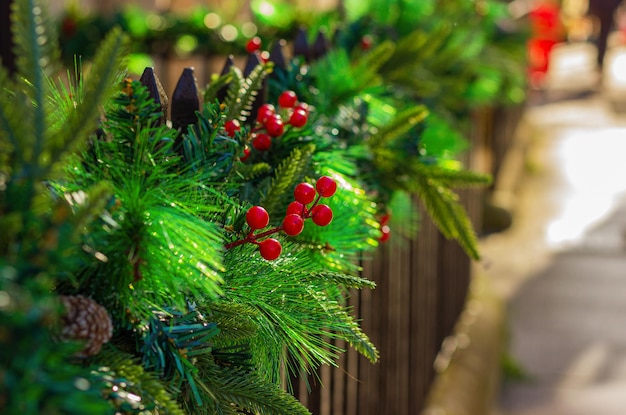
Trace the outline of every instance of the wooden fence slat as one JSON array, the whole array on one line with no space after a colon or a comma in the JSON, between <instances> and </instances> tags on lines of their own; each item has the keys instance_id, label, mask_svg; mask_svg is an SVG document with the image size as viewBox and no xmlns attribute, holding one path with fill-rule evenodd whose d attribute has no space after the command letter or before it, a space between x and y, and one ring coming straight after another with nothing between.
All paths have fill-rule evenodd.
<instances>
[{"instance_id":1,"label":"wooden fence slat","mask_svg":"<svg viewBox=\"0 0 626 415\"><path fill-rule=\"evenodd\" d=\"M163 115L160 119L161 124L165 124L167 120L169 101L164 89L155 73L153 67L146 67L139 81L147 88L150 96L160 107L160 109Z\"/></svg>"},{"instance_id":2,"label":"wooden fence slat","mask_svg":"<svg viewBox=\"0 0 626 415\"><path fill-rule=\"evenodd\" d=\"M306 60L309 56L309 48L306 31L302 28L298 28L295 35L293 43L293 56L298 57L304 57Z\"/></svg>"},{"instance_id":3,"label":"wooden fence slat","mask_svg":"<svg viewBox=\"0 0 626 415\"><path fill-rule=\"evenodd\" d=\"M198 89L193 68L189 67L184 69L177 83L172 95L171 104L171 120L173 128L185 130L187 126L196 123L196 112L199 108L199 100Z\"/></svg>"},{"instance_id":4,"label":"wooden fence slat","mask_svg":"<svg viewBox=\"0 0 626 415\"><path fill-rule=\"evenodd\" d=\"M230 72L231 68L235 66L234 58L233 55L228 55L226 58L220 74L220 76L224 76ZM228 90L228 85L221 87L216 94L216 98L221 102L225 100Z\"/></svg>"},{"instance_id":5,"label":"wooden fence slat","mask_svg":"<svg viewBox=\"0 0 626 415\"><path fill-rule=\"evenodd\" d=\"M330 43L326 35L323 31L319 31L317 36L314 42L309 51L309 57L312 61L320 58L326 55L330 49Z\"/></svg>"},{"instance_id":6,"label":"wooden fence slat","mask_svg":"<svg viewBox=\"0 0 626 415\"><path fill-rule=\"evenodd\" d=\"M338 355L337 363L337 367L331 370L332 381L331 382L332 391L331 392L329 414L336 415L345 415L345 386L346 374L345 370L347 363L347 357L345 352ZM347 346L345 341L341 340L335 340L333 343L340 349L345 350Z\"/></svg>"},{"instance_id":7,"label":"wooden fence slat","mask_svg":"<svg viewBox=\"0 0 626 415\"><path fill-rule=\"evenodd\" d=\"M274 64L278 68L285 70L287 67L286 60L284 54L284 49L286 45L286 41L282 39L281 40L274 42L270 51L270 59Z\"/></svg>"},{"instance_id":8,"label":"wooden fence slat","mask_svg":"<svg viewBox=\"0 0 626 415\"><path fill-rule=\"evenodd\" d=\"M362 277L376 282L377 286L376 291L365 290L360 293L361 299L361 310L362 328L369 335L371 340L381 352L381 358L378 363L373 364L363 357L359 355L359 376L358 415L373 415L382 413L379 409L379 402L383 401L384 397L381 391L381 385L385 385L381 378L381 368L384 364L381 347L383 338L382 333L383 322L382 318L384 287L380 282L385 278L381 269L381 265L385 254L384 249L380 249L375 256L363 263Z\"/></svg>"},{"instance_id":9,"label":"wooden fence slat","mask_svg":"<svg viewBox=\"0 0 626 415\"><path fill-rule=\"evenodd\" d=\"M411 414L416 413L422 407L431 382L434 377L433 361L439 349L439 339L437 335L437 313L439 298L436 294L438 275L438 263L432 259L438 257L438 230L432 221L427 218L425 211L421 209L421 224L418 238L411 243L412 251L411 272L411 304L410 317L411 321L410 340L411 347L409 361L409 365L413 374L409 381L408 386L411 393L410 402ZM416 196L414 203L418 204Z\"/></svg>"}]
</instances>

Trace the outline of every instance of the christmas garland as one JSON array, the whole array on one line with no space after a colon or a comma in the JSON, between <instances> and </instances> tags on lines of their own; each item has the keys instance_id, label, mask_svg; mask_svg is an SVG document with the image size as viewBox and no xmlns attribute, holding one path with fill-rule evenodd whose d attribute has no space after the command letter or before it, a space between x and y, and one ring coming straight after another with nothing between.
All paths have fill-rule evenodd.
<instances>
[{"instance_id":1,"label":"christmas garland","mask_svg":"<svg viewBox=\"0 0 626 415\"><path fill-rule=\"evenodd\" d=\"M334 48L321 37L311 45L302 31L294 59L287 61L277 48L266 62L258 40L244 45L250 63L243 71L230 63L199 94L191 93L187 111L172 107L172 122L165 122L165 97L159 93L159 82L148 69L140 81L124 77L124 58L131 42L120 29L113 29L95 50L90 71L55 80L58 51L53 24L40 1L16 0L12 18L19 74L12 76L0 67L0 228L6 231L0 244L0 347L16 352L0 354L0 412L9 414L84 413L308 414L307 410L281 386L286 380L315 372L320 365L333 365L340 351L332 340L341 340L375 363L379 353L345 306L348 289L373 288L374 284L358 275L358 260L389 237L389 229L417 194L444 236L457 239L471 257L478 257L474 232L452 187L488 183L488 177L461 169L447 149L437 149L432 137L447 131L439 123L429 123L432 101L444 102L440 93L416 96L389 67L415 71L414 60L399 61L401 41L363 45L337 35ZM461 114L466 107L445 107L447 114ZM406 222L403 227L410 238L415 228Z\"/></svg>"}]
</instances>

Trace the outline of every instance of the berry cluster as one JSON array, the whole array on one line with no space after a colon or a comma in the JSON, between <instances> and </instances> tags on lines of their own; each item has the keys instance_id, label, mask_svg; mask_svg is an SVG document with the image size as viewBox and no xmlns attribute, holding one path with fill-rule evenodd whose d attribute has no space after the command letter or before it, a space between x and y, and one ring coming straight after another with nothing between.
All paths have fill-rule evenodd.
<instances>
[{"instance_id":1,"label":"berry cluster","mask_svg":"<svg viewBox=\"0 0 626 415\"><path fill-rule=\"evenodd\" d=\"M266 151L270 149L272 143L272 139L283 135L286 124L299 129L307 124L309 113L308 105L303 102L299 102L296 93L287 89L279 97L278 102L279 110L272 104L266 103L260 106L257 113L254 127L249 136L252 146L258 151ZM227 136L234 137L237 133L241 131L241 124L237 119L227 120L224 124L224 130ZM243 155L239 158L243 162L249 158L251 151L248 145L244 145ZM286 117L287 122L283 121Z\"/></svg>"},{"instance_id":2,"label":"berry cluster","mask_svg":"<svg viewBox=\"0 0 626 415\"><path fill-rule=\"evenodd\" d=\"M246 221L251 230L245 238L226 245L227 249L246 243L252 243L258 245L261 256L267 260L274 260L278 258L283 250L279 241L268 236L281 231L290 236L295 236L303 232L305 220L310 218L317 226L326 226L332 221L333 213L329 205L318 203L322 197L327 198L335 194L337 187L335 180L327 176L321 176L316 182L315 186L305 182L298 184L294 190L294 201L289 204L281 226L275 227L258 233L254 233L267 227L270 219L267 211L261 206L252 206L246 213Z\"/></svg>"},{"instance_id":3,"label":"berry cluster","mask_svg":"<svg viewBox=\"0 0 626 415\"><path fill-rule=\"evenodd\" d=\"M391 230L388 224L390 219L390 214L387 213L382 216L380 220L380 224L381 236L379 237L379 241L381 242L385 242L389 239L391 234Z\"/></svg>"},{"instance_id":4,"label":"berry cluster","mask_svg":"<svg viewBox=\"0 0 626 415\"><path fill-rule=\"evenodd\" d=\"M267 103L260 106L257 113L256 124L251 133L252 146L259 151L267 151L271 147L272 139L283 135L285 128L285 123L297 128L303 127L308 122L308 104L299 101L295 92L287 90L282 92L278 99L279 110L274 105Z\"/></svg>"}]
</instances>

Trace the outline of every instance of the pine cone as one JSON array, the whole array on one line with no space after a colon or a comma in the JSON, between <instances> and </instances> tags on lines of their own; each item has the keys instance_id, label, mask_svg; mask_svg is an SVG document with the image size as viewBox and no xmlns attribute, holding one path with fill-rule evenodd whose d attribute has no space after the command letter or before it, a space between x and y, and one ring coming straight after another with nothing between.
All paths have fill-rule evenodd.
<instances>
[{"instance_id":1,"label":"pine cone","mask_svg":"<svg viewBox=\"0 0 626 415\"><path fill-rule=\"evenodd\" d=\"M61 332L61 339L68 341L85 341L85 348L77 355L83 357L91 356L98 353L102 345L110 340L113 328L111 320L106 309L91 299L80 295L76 296L61 296L61 300L67 310L62 319L63 325Z\"/></svg>"}]
</instances>

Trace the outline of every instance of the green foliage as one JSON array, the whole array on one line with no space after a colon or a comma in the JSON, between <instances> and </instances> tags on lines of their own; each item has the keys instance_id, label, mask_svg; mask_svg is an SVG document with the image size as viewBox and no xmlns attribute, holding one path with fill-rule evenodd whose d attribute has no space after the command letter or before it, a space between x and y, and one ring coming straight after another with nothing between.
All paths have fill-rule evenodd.
<instances>
[{"instance_id":1,"label":"green foliage","mask_svg":"<svg viewBox=\"0 0 626 415\"><path fill-rule=\"evenodd\" d=\"M359 276L359 260L378 246L380 214L392 212L392 225L402 224L401 236L414 237L419 221L418 200L446 238L455 238L472 258L478 258L475 233L454 189L489 184L489 177L463 170L455 158L465 145L458 122L476 105L482 105L515 95L514 54L503 56L494 23L503 9L477 10L477 4L454 0L450 3L370 0L365 5L377 13L352 23L340 46L313 63L290 62L286 70L263 63L246 76L235 67L206 86L196 122L180 132L164 125L161 110L141 83L120 77L126 38L117 28L104 41L85 75L78 59L67 81L54 80L59 54L54 30L39 0L15 0L13 25L19 73L13 78L0 66L0 309L0 348L17 352L0 356L0 412L11 414L63 413L182 414L309 414L283 387L287 377L315 374L321 365L334 365L344 343L375 363L379 353L356 321L346 300L351 289L373 289L375 284ZM73 357L81 344L58 341L62 310L56 295L87 295L106 308L113 324L113 337L98 355L80 361ZM300 101L309 103L309 123L301 129L286 124L284 135L272 138L271 151L252 150L248 159L242 157L259 128L251 117L267 87L271 104L284 89L296 90ZM323 228L307 219L302 234L287 237L279 228L297 183L313 183L321 175L329 175L339 184L336 194L320 201L332 207L333 221ZM263 205L271 215L269 229L253 231L245 221L250 205ZM258 240L269 235L279 240L284 251L276 261L266 261L259 255ZM353 47L365 29L378 41L369 52ZM244 127L231 137L224 130L225 122L237 119ZM278 108L286 120L290 110ZM323 18L332 23L334 14Z\"/></svg>"},{"instance_id":2,"label":"green foliage","mask_svg":"<svg viewBox=\"0 0 626 415\"><path fill-rule=\"evenodd\" d=\"M49 294L51 279L44 276L18 283L16 268L3 264L0 268L0 292L2 296L0 307L0 329L0 369L3 375L0 379L0 412L7 415L53 413L75 414L94 413L104 413L110 409L109 405L100 399L100 383L76 362L67 361L66 356L70 356L78 350L75 344L50 342L51 331L56 325L60 307L54 297Z\"/></svg>"},{"instance_id":3,"label":"green foliage","mask_svg":"<svg viewBox=\"0 0 626 415\"><path fill-rule=\"evenodd\" d=\"M225 259L229 273L225 278L225 291L230 294L222 300L228 303L247 305L247 309L242 307L241 319L255 321L256 331L250 343L253 355L262 376L269 381L279 382L281 367L286 366L293 374L308 373L321 364L332 364L339 350L327 342L324 338L343 338L370 359L376 360L378 353L342 304L341 295L344 287L337 282L346 282L348 286L371 286L370 282L354 277L339 277L338 273L330 272L317 262L312 261L306 252L283 239L283 249L291 253L272 262L264 261L247 244L228 251ZM236 262L239 266L228 266Z\"/></svg>"},{"instance_id":4,"label":"green foliage","mask_svg":"<svg viewBox=\"0 0 626 415\"><path fill-rule=\"evenodd\" d=\"M126 414L136 414L155 413L171 415L181 415L185 413L172 397L177 391L173 389L166 389L159 378L152 373L145 370L132 355L111 347L107 347L89 361L94 368L91 372L92 376L97 376L103 385L102 395L116 410Z\"/></svg>"},{"instance_id":5,"label":"green foliage","mask_svg":"<svg viewBox=\"0 0 626 415\"><path fill-rule=\"evenodd\" d=\"M294 148L291 152L275 169L275 173L270 186L270 191L262 198L261 203L270 213L280 213L284 212L288 204L293 200L292 193L297 184L303 181L311 170L311 160L315 149L314 145L310 144L301 148Z\"/></svg>"},{"instance_id":6,"label":"green foliage","mask_svg":"<svg viewBox=\"0 0 626 415\"><path fill-rule=\"evenodd\" d=\"M310 415L309 411L299 402L276 384L265 380L249 370L218 366L212 361L199 360L197 364L204 378L200 392L208 398L206 405L199 407L187 407L188 413L205 414L214 414L235 415L243 413L253 413L261 415Z\"/></svg>"},{"instance_id":7,"label":"green foliage","mask_svg":"<svg viewBox=\"0 0 626 415\"><path fill-rule=\"evenodd\" d=\"M78 242L84 230L103 210L110 193L107 184L99 184L55 199L46 187L57 174L62 161L79 146L83 144L96 125L102 101L107 99L120 74L125 38L119 31L113 31L104 41L96 58L97 64L72 87L72 98L68 97L61 81L52 83L51 77L58 68L58 51L55 34L42 3L38 1L15 1L12 13L12 30L16 47L18 72L12 80L4 68L0 66L0 147L4 151L0 161L0 226L3 234L0 243L0 291L5 297L0 308L0 349L17 351L2 354L0 370L3 374L0 384L0 412L10 414L65 413L69 414L102 413L109 411L112 407L100 398L102 383L77 363L66 359L78 350L74 344L51 341L61 309L51 292L57 283L64 280L78 264L80 246Z\"/></svg>"},{"instance_id":8,"label":"green foliage","mask_svg":"<svg viewBox=\"0 0 626 415\"><path fill-rule=\"evenodd\" d=\"M244 78L239 69L235 66L231 67L231 77L226 99L224 103L227 109L227 119L237 119L244 123L248 119L252 106L258 94L258 91L261 87L263 81L271 69L271 64L257 65L249 75Z\"/></svg>"},{"instance_id":9,"label":"green foliage","mask_svg":"<svg viewBox=\"0 0 626 415\"><path fill-rule=\"evenodd\" d=\"M214 205L207 205L197 175L182 175L177 169L178 156L172 150L174 132L167 127L156 124L161 116L157 105L148 97L147 90L137 82L126 81L124 89L107 113L107 118L102 126L106 139L95 140L84 155L81 163L69 168L71 180L62 185L65 192L90 186L103 181L112 185L115 201L108 217L91 228L89 239L85 242L92 252L99 252L106 260L86 265L77 288L110 305L109 311L121 318L128 313L135 318L145 319L151 315L151 308L171 303L183 311L187 302L197 298L214 297L220 293L221 249L221 237L218 227L202 218L220 209ZM102 284L111 287L111 291L102 291ZM115 292L115 300L108 297Z\"/></svg>"},{"instance_id":10,"label":"green foliage","mask_svg":"<svg viewBox=\"0 0 626 415\"><path fill-rule=\"evenodd\" d=\"M478 259L480 255L477 249L477 240L469 219L452 188L461 185L484 185L489 183L490 177L469 172L448 170L434 166L413 165L413 180L408 184L412 191L416 192L434 222L445 237L456 239L472 259Z\"/></svg>"}]
</instances>

